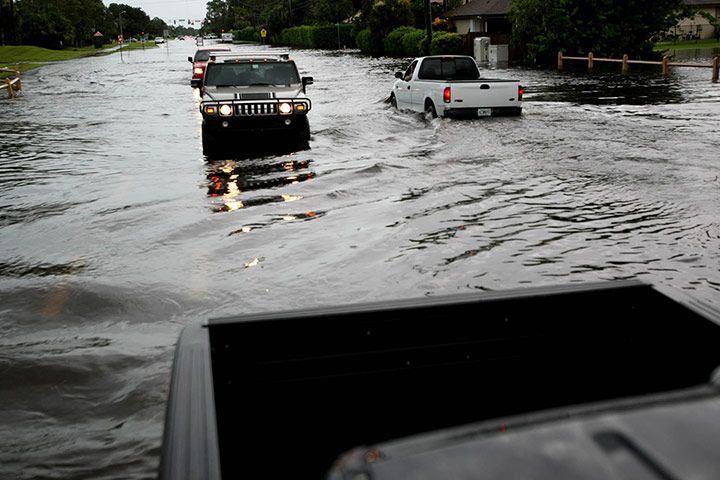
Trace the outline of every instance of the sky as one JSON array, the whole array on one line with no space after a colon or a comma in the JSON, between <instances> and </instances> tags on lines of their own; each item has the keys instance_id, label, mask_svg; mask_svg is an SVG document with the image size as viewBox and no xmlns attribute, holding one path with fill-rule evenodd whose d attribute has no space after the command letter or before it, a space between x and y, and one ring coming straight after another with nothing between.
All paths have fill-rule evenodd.
<instances>
[{"instance_id":1,"label":"sky","mask_svg":"<svg viewBox=\"0 0 720 480\"><path fill-rule=\"evenodd\" d=\"M206 13L206 5L208 0L102 0L106 6L112 3L123 4L142 9L151 19L157 17L163 19L169 26L180 25L180 20L184 20L183 24L192 27L192 25L187 25L187 20L196 21L195 28L199 28L198 20L204 20Z\"/></svg>"}]
</instances>

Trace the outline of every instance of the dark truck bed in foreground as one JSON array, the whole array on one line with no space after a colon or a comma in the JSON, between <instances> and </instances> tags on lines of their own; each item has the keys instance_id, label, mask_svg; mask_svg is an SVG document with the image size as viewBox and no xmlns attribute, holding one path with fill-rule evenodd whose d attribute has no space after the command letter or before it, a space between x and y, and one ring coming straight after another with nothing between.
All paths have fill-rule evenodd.
<instances>
[{"instance_id":1,"label":"dark truck bed in foreground","mask_svg":"<svg viewBox=\"0 0 720 480\"><path fill-rule=\"evenodd\" d=\"M185 328L177 345L163 441L160 477L169 479L264 478L324 478L338 457L344 458L329 475L333 478L425 478L553 478L720 478L720 396L710 380L720 361L720 312L687 298L633 280L609 283L469 294L227 318ZM669 452L673 441L683 446L658 469L655 456ZM641 446L648 438L661 445L649 453ZM591 431L588 426L605 420L607 427ZM673 468L680 472L706 475L674 477ZM607 457L598 471L599 451Z\"/></svg>"}]
</instances>

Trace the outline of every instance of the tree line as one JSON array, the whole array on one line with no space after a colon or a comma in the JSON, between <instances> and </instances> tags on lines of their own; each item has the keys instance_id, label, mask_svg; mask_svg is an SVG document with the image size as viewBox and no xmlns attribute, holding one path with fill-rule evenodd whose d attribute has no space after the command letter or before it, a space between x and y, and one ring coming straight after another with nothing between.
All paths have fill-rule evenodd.
<instances>
[{"instance_id":1,"label":"tree line","mask_svg":"<svg viewBox=\"0 0 720 480\"><path fill-rule=\"evenodd\" d=\"M321 26L352 22L357 26L357 31L364 29L370 17L382 17L387 25L409 25L425 28L424 0L209 0L207 4L207 14L204 29L216 33L223 31L240 30L250 27L262 27L272 34L279 34L282 30L303 25ZM445 0L441 2L431 4L433 19L445 11L463 4L464 0ZM392 12L403 12L399 18L392 17Z\"/></svg>"},{"instance_id":2,"label":"tree line","mask_svg":"<svg viewBox=\"0 0 720 480\"><path fill-rule=\"evenodd\" d=\"M653 57L652 47L682 18L691 16L698 10L687 6L683 0L524 0L513 0L509 17L512 27L513 42L526 58L541 63L552 62L558 51L582 55L592 52L597 56L616 57L626 53L632 58ZM265 28L271 38L289 28L303 25L322 26L352 22L356 34L369 29L369 40L374 53L382 54L382 41L395 29L406 26L425 30L427 16L425 0L207 0L207 16L199 32L219 34L224 31ZM114 3L105 8L101 0L0 0L0 44L28 44L52 48L89 45L96 30L102 32L106 39L115 38L122 30L125 37L158 36L166 29L185 35L159 18L150 19L141 9ZM437 18L445 12L463 4L465 0L446 0L432 3L430 18Z\"/></svg>"},{"instance_id":3,"label":"tree line","mask_svg":"<svg viewBox=\"0 0 720 480\"><path fill-rule=\"evenodd\" d=\"M138 38L144 33L146 37L160 36L168 26L161 18L151 18L141 9L122 4L113 3L106 7L101 0L0 0L0 45L30 45L54 49L66 47L80 47L92 44L94 34L99 31L103 35L106 42L116 38L121 32L127 38L133 37Z\"/></svg>"},{"instance_id":4,"label":"tree line","mask_svg":"<svg viewBox=\"0 0 720 480\"><path fill-rule=\"evenodd\" d=\"M626 53L632 58L652 58L657 55L653 50L654 44L665 37L682 18L691 17L699 10L685 4L684 0L544 0L514 0L508 16L512 27L513 43L525 59L540 63L554 62L559 50L569 54L586 55L592 51L596 56L619 57ZM374 54L383 54L383 40L394 30L406 26L421 29L426 29L423 0L209 0L206 28L216 32L235 30L251 27L261 27L267 29L271 37L285 29L301 25L323 26L352 20L356 33L369 30L370 51ZM448 0L441 3L432 3L432 19L466 2L459 0Z\"/></svg>"}]
</instances>

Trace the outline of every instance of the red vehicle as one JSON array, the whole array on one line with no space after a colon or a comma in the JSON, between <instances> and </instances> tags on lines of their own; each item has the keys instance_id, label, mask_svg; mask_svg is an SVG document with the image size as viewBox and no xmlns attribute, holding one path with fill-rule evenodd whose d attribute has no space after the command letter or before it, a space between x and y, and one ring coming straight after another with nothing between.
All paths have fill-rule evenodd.
<instances>
[{"instance_id":1,"label":"red vehicle","mask_svg":"<svg viewBox=\"0 0 720 480\"><path fill-rule=\"evenodd\" d=\"M231 51L230 47L226 46L209 46L207 47L199 47L194 56L195 57L188 57L189 62L193 63L193 72L190 84L193 87L200 87L204 77L205 69L211 53L213 52L226 51Z\"/></svg>"}]
</instances>

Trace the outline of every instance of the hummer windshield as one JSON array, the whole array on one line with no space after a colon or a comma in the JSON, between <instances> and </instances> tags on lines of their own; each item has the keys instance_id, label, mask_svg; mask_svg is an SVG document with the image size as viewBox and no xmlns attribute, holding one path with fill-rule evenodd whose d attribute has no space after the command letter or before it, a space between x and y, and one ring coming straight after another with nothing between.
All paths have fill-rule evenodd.
<instances>
[{"instance_id":1,"label":"hummer windshield","mask_svg":"<svg viewBox=\"0 0 720 480\"><path fill-rule=\"evenodd\" d=\"M265 85L287 85L300 83L300 79L294 63L288 62L234 62L230 63L212 63L208 66L205 79L205 86L242 86Z\"/></svg>"}]
</instances>

